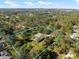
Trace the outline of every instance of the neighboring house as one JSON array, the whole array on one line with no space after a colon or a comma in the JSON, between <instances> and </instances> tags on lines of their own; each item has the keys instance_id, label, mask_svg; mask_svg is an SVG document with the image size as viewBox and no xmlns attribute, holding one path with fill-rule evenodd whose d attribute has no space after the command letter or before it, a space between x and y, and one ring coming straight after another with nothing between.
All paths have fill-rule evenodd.
<instances>
[{"instance_id":1,"label":"neighboring house","mask_svg":"<svg viewBox=\"0 0 79 59\"><path fill-rule=\"evenodd\" d=\"M32 38L32 40L36 41L40 41L47 37L51 36L50 35L39 33L35 34Z\"/></svg>"},{"instance_id":2,"label":"neighboring house","mask_svg":"<svg viewBox=\"0 0 79 59\"><path fill-rule=\"evenodd\" d=\"M9 16L5 16L6 20L7 19L11 18Z\"/></svg>"},{"instance_id":3,"label":"neighboring house","mask_svg":"<svg viewBox=\"0 0 79 59\"><path fill-rule=\"evenodd\" d=\"M71 39L75 40L79 40L78 39L77 33L72 33L72 35L70 35Z\"/></svg>"},{"instance_id":4,"label":"neighboring house","mask_svg":"<svg viewBox=\"0 0 79 59\"><path fill-rule=\"evenodd\" d=\"M0 59L11 59L11 57L9 56L1 56Z\"/></svg>"},{"instance_id":5,"label":"neighboring house","mask_svg":"<svg viewBox=\"0 0 79 59\"><path fill-rule=\"evenodd\" d=\"M8 54L9 53L5 50L4 50L0 52L0 56L7 56Z\"/></svg>"},{"instance_id":6,"label":"neighboring house","mask_svg":"<svg viewBox=\"0 0 79 59\"><path fill-rule=\"evenodd\" d=\"M8 56L8 52L5 50L4 50L0 52L0 59L11 59L11 56Z\"/></svg>"},{"instance_id":7,"label":"neighboring house","mask_svg":"<svg viewBox=\"0 0 79 59\"><path fill-rule=\"evenodd\" d=\"M74 25L72 28L72 35L71 33L70 38L74 40L78 40L79 39L78 32L78 26Z\"/></svg>"},{"instance_id":8,"label":"neighboring house","mask_svg":"<svg viewBox=\"0 0 79 59\"><path fill-rule=\"evenodd\" d=\"M46 35L41 33L39 33L35 34L32 38L32 40L37 41L43 40L43 37L44 39Z\"/></svg>"},{"instance_id":9,"label":"neighboring house","mask_svg":"<svg viewBox=\"0 0 79 59\"><path fill-rule=\"evenodd\" d=\"M74 25L72 28L72 33L74 33L78 32L78 26Z\"/></svg>"},{"instance_id":10,"label":"neighboring house","mask_svg":"<svg viewBox=\"0 0 79 59\"><path fill-rule=\"evenodd\" d=\"M64 59L70 59L74 57L75 56L72 51L71 49L63 58Z\"/></svg>"}]
</instances>

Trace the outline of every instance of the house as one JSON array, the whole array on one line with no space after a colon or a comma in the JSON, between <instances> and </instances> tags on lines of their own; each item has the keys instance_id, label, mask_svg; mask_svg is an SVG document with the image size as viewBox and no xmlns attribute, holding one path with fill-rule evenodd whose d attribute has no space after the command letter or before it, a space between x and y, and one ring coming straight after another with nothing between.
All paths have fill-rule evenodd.
<instances>
[{"instance_id":1,"label":"house","mask_svg":"<svg viewBox=\"0 0 79 59\"><path fill-rule=\"evenodd\" d=\"M8 52L5 50L4 50L0 52L0 59L11 59L11 56L8 56Z\"/></svg>"},{"instance_id":2,"label":"house","mask_svg":"<svg viewBox=\"0 0 79 59\"><path fill-rule=\"evenodd\" d=\"M32 40L36 41L40 41L47 37L49 35L46 34L39 33L35 34L32 38Z\"/></svg>"},{"instance_id":3,"label":"house","mask_svg":"<svg viewBox=\"0 0 79 59\"><path fill-rule=\"evenodd\" d=\"M72 33L74 33L78 32L78 26L74 25L72 28Z\"/></svg>"},{"instance_id":4,"label":"house","mask_svg":"<svg viewBox=\"0 0 79 59\"><path fill-rule=\"evenodd\" d=\"M74 57L75 56L72 51L73 50L69 50L69 52L62 58L65 59L70 59Z\"/></svg>"},{"instance_id":5,"label":"house","mask_svg":"<svg viewBox=\"0 0 79 59\"><path fill-rule=\"evenodd\" d=\"M71 39L76 40L78 40L77 33L72 33L74 34L70 35Z\"/></svg>"},{"instance_id":6,"label":"house","mask_svg":"<svg viewBox=\"0 0 79 59\"><path fill-rule=\"evenodd\" d=\"M79 39L78 32L79 34L78 30L78 26L74 25L73 24L72 31L72 35L71 33L70 38L74 40L78 40Z\"/></svg>"},{"instance_id":7,"label":"house","mask_svg":"<svg viewBox=\"0 0 79 59\"><path fill-rule=\"evenodd\" d=\"M7 19L11 18L9 16L5 16L6 20Z\"/></svg>"},{"instance_id":8,"label":"house","mask_svg":"<svg viewBox=\"0 0 79 59\"><path fill-rule=\"evenodd\" d=\"M0 59L11 59L11 57L9 56L1 56Z\"/></svg>"}]
</instances>

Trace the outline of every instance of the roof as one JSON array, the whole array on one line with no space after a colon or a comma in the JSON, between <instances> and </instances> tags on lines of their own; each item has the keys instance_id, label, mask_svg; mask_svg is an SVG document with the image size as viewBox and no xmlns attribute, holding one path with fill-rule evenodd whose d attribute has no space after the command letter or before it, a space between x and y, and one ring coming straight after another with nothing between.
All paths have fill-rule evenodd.
<instances>
[{"instance_id":1,"label":"roof","mask_svg":"<svg viewBox=\"0 0 79 59\"><path fill-rule=\"evenodd\" d=\"M32 40L39 41L46 37L46 34L39 33L35 34L32 38Z\"/></svg>"},{"instance_id":2,"label":"roof","mask_svg":"<svg viewBox=\"0 0 79 59\"><path fill-rule=\"evenodd\" d=\"M0 56L0 59L11 59L11 57L9 56Z\"/></svg>"}]
</instances>

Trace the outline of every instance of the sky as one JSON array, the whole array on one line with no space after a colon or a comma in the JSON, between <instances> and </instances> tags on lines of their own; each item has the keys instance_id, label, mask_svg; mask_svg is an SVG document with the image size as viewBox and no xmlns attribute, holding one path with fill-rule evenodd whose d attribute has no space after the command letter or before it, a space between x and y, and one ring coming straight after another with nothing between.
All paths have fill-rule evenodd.
<instances>
[{"instance_id":1,"label":"sky","mask_svg":"<svg viewBox=\"0 0 79 59\"><path fill-rule=\"evenodd\" d=\"M59 8L72 9L79 9L78 5L79 7L79 0L0 0L0 8L57 8L61 9Z\"/></svg>"}]
</instances>

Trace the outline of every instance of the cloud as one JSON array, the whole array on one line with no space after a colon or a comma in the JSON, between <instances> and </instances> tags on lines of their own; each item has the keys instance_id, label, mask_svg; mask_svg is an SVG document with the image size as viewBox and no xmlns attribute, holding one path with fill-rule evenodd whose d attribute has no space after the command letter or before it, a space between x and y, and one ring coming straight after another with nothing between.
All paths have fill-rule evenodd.
<instances>
[{"instance_id":1,"label":"cloud","mask_svg":"<svg viewBox=\"0 0 79 59\"><path fill-rule=\"evenodd\" d=\"M79 0L72 0L77 3L75 4L77 5L73 4L74 5L68 4L64 1L60 2L60 3L56 0L57 2L50 1L44 0L37 0L39 1L32 0L28 1L20 0L4 0L1 5L1 1L0 4L0 8L75 8L79 8L78 6L79 4L78 5L79 1ZM6 6L7 7L5 7L5 6Z\"/></svg>"},{"instance_id":2,"label":"cloud","mask_svg":"<svg viewBox=\"0 0 79 59\"><path fill-rule=\"evenodd\" d=\"M34 4L31 2L25 2L23 3L29 6L33 6Z\"/></svg>"},{"instance_id":3,"label":"cloud","mask_svg":"<svg viewBox=\"0 0 79 59\"><path fill-rule=\"evenodd\" d=\"M53 3L51 2L49 2L39 1L36 3L43 5L49 5Z\"/></svg>"},{"instance_id":4,"label":"cloud","mask_svg":"<svg viewBox=\"0 0 79 59\"><path fill-rule=\"evenodd\" d=\"M52 2L51 2L39 1L32 3L34 2L26 2L28 1L24 2L25 5L32 6L36 6L37 7L43 5L41 6L48 5L52 5Z\"/></svg>"},{"instance_id":5,"label":"cloud","mask_svg":"<svg viewBox=\"0 0 79 59\"><path fill-rule=\"evenodd\" d=\"M48 5L52 5L52 2L39 1L35 2L30 2L32 1L29 2L25 1L24 3L26 8L46 8L48 6ZM46 6L46 7L45 7L45 6Z\"/></svg>"},{"instance_id":6,"label":"cloud","mask_svg":"<svg viewBox=\"0 0 79 59\"><path fill-rule=\"evenodd\" d=\"M36 4L37 8L54 8L60 5L58 4L60 3L54 2L52 2L48 1L50 2L44 1L39 1L37 2L36 2L35 6Z\"/></svg>"},{"instance_id":7,"label":"cloud","mask_svg":"<svg viewBox=\"0 0 79 59\"><path fill-rule=\"evenodd\" d=\"M79 3L79 0L72 0L75 1L77 3Z\"/></svg>"},{"instance_id":8,"label":"cloud","mask_svg":"<svg viewBox=\"0 0 79 59\"><path fill-rule=\"evenodd\" d=\"M4 5L12 7L10 6L14 7L17 7L21 5L15 3L10 0L6 0L5 2L4 0Z\"/></svg>"}]
</instances>

